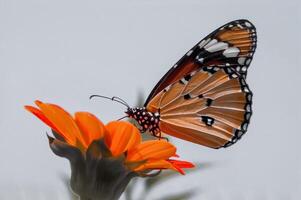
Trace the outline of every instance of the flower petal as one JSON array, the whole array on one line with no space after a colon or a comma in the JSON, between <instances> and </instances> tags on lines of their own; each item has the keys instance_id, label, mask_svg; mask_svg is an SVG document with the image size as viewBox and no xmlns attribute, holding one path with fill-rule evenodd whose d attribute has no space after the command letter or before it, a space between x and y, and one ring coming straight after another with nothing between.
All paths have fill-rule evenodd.
<instances>
[{"instance_id":1,"label":"flower petal","mask_svg":"<svg viewBox=\"0 0 301 200\"><path fill-rule=\"evenodd\" d=\"M196 166L192 163L187 161L176 160L171 159L167 160L175 166L177 166L181 168L193 168Z\"/></svg>"},{"instance_id":2,"label":"flower petal","mask_svg":"<svg viewBox=\"0 0 301 200\"><path fill-rule=\"evenodd\" d=\"M57 132L58 132L58 131L54 124L50 122L40 110L34 107L30 106L24 106L26 110L27 110L33 114L37 117L52 129Z\"/></svg>"},{"instance_id":3,"label":"flower petal","mask_svg":"<svg viewBox=\"0 0 301 200\"><path fill-rule=\"evenodd\" d=\"M113 156L117 156L126 151L133 148L138 145L141 141L141 136L139 131L135 126L128 122L122 121L112 121L106 125L107 133L105 137L105 141L107 145L111 151L113 155Z\"/></svg>"},{"instance_id":4,"label":"flower petal","mask_svg":"<svg viewBox=\"0 0 301 200\"><path fill-rule=\"evenodd\" d=\"M99 139L103 137L105 132L105 127L103 123L94 115L88 112L76 112L75 115L75 121L80 130L85 141L88 145L92 143L95 140Z\"/></svg>"},{"instance_id":5,"label":"flower petal","mask_svg":"<svg viewBox=\"0 0 301 200\"><path fill-rule=\"evenodd\" d=\"M194 164L187 161L176 160L170 159L167 161L170 162L177 171L184 175L185 173L183 169L186 168L194 168L195 166Z\"/></svg>"},{"instance_id":6,"label":"flower petal","mask_svg":"<svg viewBox=\"0 0 301 200\"><path fill-rule=\"evenodd\" d=\"M60 107L56 105L52 104L44 103L40 101L35 101L36 105L40 108L42 112L47 118L50 122L56 126L58 133L62 134L62 135L68 143L76 147L78 143L87 149L87 145L84 140L78 127L70 114Z\"/></svg>"},{"instance_id":7,"label":"flower petal","mask_svg":"<svg viewBox=\"0 0 301 200\"><path fill-rule=\"evenodd\" d=\"M144 164L143 164L133 170L136 171L141 171L153 169L153 170L156 169L171 169L176 170L171 163L165 160L156 160L154 161L149 161Z\"/></svg>"},{"instance_id":8,"label":"flower petal","mask_svg":"<svg viewBox=\"0 0 301 200\"><path fill-rule=\"evenodd\" d=\"M128 152L127 156L127 160L132 161L155 159L159 160L162 159L164 160L175 155L176 151L176 148L170 143L164 140L151 140L142 143L137 146L133 149L129 151Z\"/></svg>"}]
</instances>

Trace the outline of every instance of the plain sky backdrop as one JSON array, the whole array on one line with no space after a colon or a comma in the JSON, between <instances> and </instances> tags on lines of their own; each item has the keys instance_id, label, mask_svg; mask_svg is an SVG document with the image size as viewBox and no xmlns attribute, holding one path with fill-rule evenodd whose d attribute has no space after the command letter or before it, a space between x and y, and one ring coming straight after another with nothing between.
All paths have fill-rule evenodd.
<instances>
[{"instance_id":1,"label":"plain sky backdrop","mask_svg":"<svg viewBox=\"0 0 301 200\"><path fill-rule=\"evenodd\" d=\"M123 116L124 107L105 100L88 101L88 97L92 94L117 95L123 98L131 105L135 105L138 93L142 91L145 97L165 72L188 50L196 43L216 28L232 20L243 18L248 19L258 28L258 47L249 71L247 81L254 94L253 115L248 132L237 144L228 149L214 150L175 139L173 141L178 148L178 153L184 159L199 163L200 170L185 176L180 176L157 186L147 199L152 200L170 193L193 189L199 190L192 200L254 200L296 200L301 198L301 179L300 84L301 10L299 0L284 1L268 0L255 0L251 1L233 0L220 1L214 0L44 0L0 0L0 87L1 91L0 108L0 200L40 200L67 199L68 195L60 176L70 173L69 164L65 159L55 156L49 148L46 136L47 127L22 108L26 104L32 104L37 99L58 104L71 112L82 110L90 111L106 122ZM202 169L202 163L211 163L213 167Z\"/></svg>"}]
</instances>

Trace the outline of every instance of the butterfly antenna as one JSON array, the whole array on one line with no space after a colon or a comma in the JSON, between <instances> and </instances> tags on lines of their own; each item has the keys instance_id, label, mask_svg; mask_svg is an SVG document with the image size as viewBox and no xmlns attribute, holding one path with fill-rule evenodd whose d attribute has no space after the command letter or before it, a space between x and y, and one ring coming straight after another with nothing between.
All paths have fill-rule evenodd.
<instances>
[{"instance_id":1,"label":"butterfly antenna","mask_svg":"<svg viewBox=\"0 0 301 200\"><path fill-rule=\"evenodd\" d=\"M115 96L110 98L110 97L105 96L101 95L92 95L88 98L91 99L95 97L103 98L111 100L119 103L127 107L127 108L131 108L130 107L125 101L120 98Z\"/></svg>"},{"instance_id":2,"label":"butterfly antenna","mask_svg":"<svg viewBox=\"0 0 301 200\"><path fill-rule=\"evenodd\" d=\"M128 103L124 100L119 97L115 96L114 96L111 98L116 99L122 102L126 105L128 106L126 107L130 107Z\"/></svg>"},{"instance_id":3,"label":"butterfly antenna","mask_svg":"<svg viewBox=\"0 0 301 200\"><path fill-rule=\"evenodd\" d=\"M128 117L129 116L124 116L116 120L119 121L123 119Z\"/></svg>"}]
</instances>

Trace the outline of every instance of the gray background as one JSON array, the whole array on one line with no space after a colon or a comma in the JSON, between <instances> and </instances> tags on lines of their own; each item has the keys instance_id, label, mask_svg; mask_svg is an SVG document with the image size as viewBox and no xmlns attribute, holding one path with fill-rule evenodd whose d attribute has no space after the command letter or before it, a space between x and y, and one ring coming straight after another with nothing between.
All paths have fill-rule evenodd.
<instances>
[{"instance_id":1,"label":"gray background","mask_svg":"<svg viewBox=\"0 0 301 200\"><path fill-rule=\"evenodd\" d=\"M88 96L92 94L118 95L126 100L130 105L135 105L139 91L147 95L158 80L181 56L197 42L220 25L239 18L247 18L256 25L258 33L258 48L248 74L248 82L254 94L254 113L247 135L230 149L214 150L174 139L179 154L184 159L200 163L198 172L176 178L157 186L148 199L155 199L171 192L182 191L191 188L198 188L198 194L193 199L213 199L234 200L266 199L275 200L289 199L296 200L301 198L300 117L300 15L301 10L299 1L251 1L233 0L229 1L203 0L113 0L109 1L49 0L0 0L0 86L1 90L0 107L0 199L68 199L67 193L60 177L63 173L69 175L69 165L67 160L57 157L50 151L45 133L50 129L23 109L23 105L32 104L35 99L56 103L70 111L86 110L95 113L105 122L121 117L125 108L104 100L89 101ZM202 170L202 163L213 163L211 168Z\"/></svg>"}]
</instances>

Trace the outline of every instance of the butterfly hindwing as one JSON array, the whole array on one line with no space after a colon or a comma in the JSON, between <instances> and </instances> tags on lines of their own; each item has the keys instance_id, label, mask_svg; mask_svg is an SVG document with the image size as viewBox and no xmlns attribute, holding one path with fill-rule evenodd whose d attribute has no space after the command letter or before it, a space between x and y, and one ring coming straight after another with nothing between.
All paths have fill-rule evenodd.
<instances>
[{"instance_id":1,"label":"butterfly hindwing","mask_svg":"<svg viewBox=\"0 0 301 200\"><path fill-rule=\"evenodd\" d=\"M182 139L213 148L227 147L234 143L246 132L252 112L251 110L252 98L252 94L247 85L244 78L230 68L214 66L209 66L192 72L160 92L148 103L147 110L152 112L156 112L160 111L160 122L159 127L162 132Z\"/></svg>"},{"instance_id":2,"label":"butterfly hindwing","mask_svg":"<svg viewBox=\"0 0 301 200\"><path fill-rule=\"evenodd\" d=\"M253 24L247 20L236 20L222 26L211 33L198 43L183 56L161 79L153 89L145 103L146 107L150 100L169 85L181 79L190 73L205 66L214 66L219 68L228 67L237 73L237 75L246 78L248 68L253 57L256 47L257 36L256 35L256 30Z\"/></svg>"}]
</instances>

